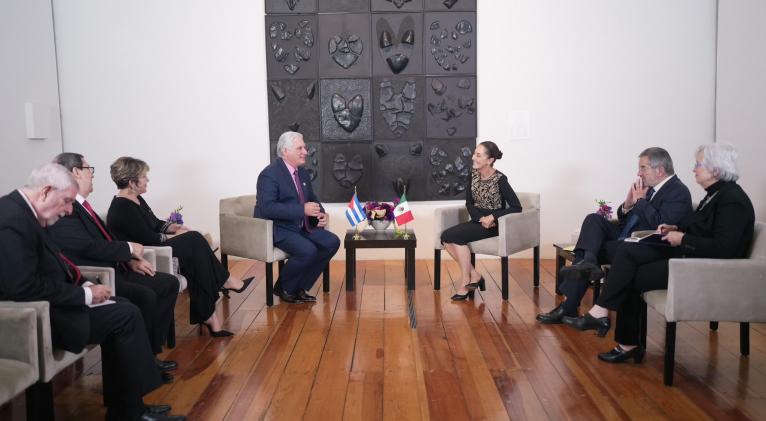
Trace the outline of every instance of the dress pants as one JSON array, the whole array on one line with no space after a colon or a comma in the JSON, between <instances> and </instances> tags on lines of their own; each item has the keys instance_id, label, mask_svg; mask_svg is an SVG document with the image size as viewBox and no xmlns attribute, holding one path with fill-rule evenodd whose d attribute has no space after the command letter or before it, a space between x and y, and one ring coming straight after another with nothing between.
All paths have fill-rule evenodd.
<instances>
[{"instance_id":1,"label":"dress pants","mask_svg":"<svg viewBox=\"0 0 766 421\"><path fill-rule=\"evenodd\" d=\"M310 290L318 277L322 272L329 261L336 253L340 245L340 240L335 234L323 229L313 229L310 233L303 229L299 232L291 233L281 240L273 244L290 255L279 276L278 283L284 291L290 294L296 294L301 290Z\"/></svg>"},{"instance_id":2,"label":"dress pants","mask_svg":"<svg viewBox=\"0 0 766 421\"><path fill-rule=\"evenodd\" d=\"M116 276L116 290L117 296L127 298L140 309L153 353L158 355L162 350L162 346L166 342L171 323L174 323L174 309L179 289L179 282L174 276L166 273L156 272L154 277L145 276L129 270L123 271L118 268Z\"/></svg>"},{"instance_id":3,"label":"dress pants","mask_svg":"<svg viewBox=\"0 0 766 421\"><path fill-rule=\"evenodd\" d=\"M667 288L668 278L668 259L682 257L681 252L678 248L630 243L624 243L618 250L613 261L604 287L597 301L598 305L617 312L615 339L618 343L626 345L638 345L640 337L640 322L641 294L647 291Z\"/></svg>"}]
</instances>

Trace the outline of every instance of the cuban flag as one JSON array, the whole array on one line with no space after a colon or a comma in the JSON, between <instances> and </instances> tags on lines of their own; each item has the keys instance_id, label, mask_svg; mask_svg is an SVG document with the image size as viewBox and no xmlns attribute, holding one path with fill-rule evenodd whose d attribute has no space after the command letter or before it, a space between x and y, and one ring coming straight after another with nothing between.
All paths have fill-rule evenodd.
<instances>
[{"instance_id":1,"label":"cuban flag","mask_svg":"<svg viewBox=\"0 0 766 421\"><path fill-rule=\"evenodd\" d=\"M397 225L403 225L414 220L414 217L407 202L406 193L403 193L401 197L400 202L394 210L394 214Z\"/></svg>"},{"instance_id":2,"label":"cuban flag","mask_svg":"<svg viewBox=\"0 0 766 421\"><path fill-rule=\"evenodd\" d=\"M347 206L345 213L348 220L351 226L355 226L360 223L366 220L366 213L358 198L356 192L350 201Z\"/></svg>"}]
</instances>

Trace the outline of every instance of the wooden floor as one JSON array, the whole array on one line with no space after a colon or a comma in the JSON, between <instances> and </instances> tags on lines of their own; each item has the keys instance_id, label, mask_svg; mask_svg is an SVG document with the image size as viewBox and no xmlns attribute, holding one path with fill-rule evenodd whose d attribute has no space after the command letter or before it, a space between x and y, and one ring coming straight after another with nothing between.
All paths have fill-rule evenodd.
<instances>
[{"instance_id":1,"label":"wooden floor","mask_svg":"<svg viewBox=\"0 0 766 421\"><path fill-rule=\"evenodd\" d=\"M417 289L412 298L415 313L410 315L403 281L403 261L368 261L357 264L357 291L348 293L343 288L344 262L334 262L331 271L331 293L318 295L318 304L265 306L264 282L219 303L219 314L227 317L226 327L238 333L233 338L212 340L188 324L188 297L180 296L176 312L178 345L163 356L180 362L175 381L148 395L147 402L172 404L174 411L195 420L319 419L324 420L499 419L662 419L725 420L766 419L766 325L752 325L750 357L738 356L738 325L723 322L717 332L709 332L706 322L678 324L675 387L662 386L662 350L665 326L656 313L649 313L649 351L643 364L610 365L597 360L596 353L612 348L611 334L602 339L589 332L578 332L564 326L546 326L535 323L536 312L554 307L553 261L542 261L541 288L532 288L531 260L511 260L510 301L501 301L499 260L479 260L479 269L488 281L487 290L470 303L450 302L458 269L449 259L444 264L441 292L432 290L433 261L417 261ZM55 378L56 412L58 420L103 419L99 351L92 351L79 366ZM255 275L263 281L263 264L240 260L231 262L234 275ZM0 409L0 419L24 420L24 396Z\"/></svg>"}]
</instances>

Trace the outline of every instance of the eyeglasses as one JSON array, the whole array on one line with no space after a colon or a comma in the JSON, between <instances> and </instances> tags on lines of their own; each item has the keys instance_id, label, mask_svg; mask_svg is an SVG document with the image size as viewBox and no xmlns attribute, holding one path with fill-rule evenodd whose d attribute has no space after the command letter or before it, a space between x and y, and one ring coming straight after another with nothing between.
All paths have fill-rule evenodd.
<instances>
[{"instance_id":1,"label":"eyeglasses","mask_svg":"<svg viewBox=\"0 0 766 421\"><path fill-rule=\"evenodd\" d=\"M95 167L91 166L82 166L77 168L83 170L87 169L90 170L91 174L94 174L95 172Z\"/></svg>"}]
</instances>

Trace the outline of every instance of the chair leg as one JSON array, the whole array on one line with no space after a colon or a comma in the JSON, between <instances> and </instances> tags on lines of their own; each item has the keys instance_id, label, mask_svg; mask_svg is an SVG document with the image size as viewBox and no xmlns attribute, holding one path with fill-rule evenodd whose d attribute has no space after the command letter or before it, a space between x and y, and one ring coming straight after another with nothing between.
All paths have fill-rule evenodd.
<instances>
[{"instance_id":1,"label":"chair leg","mask_svg":"<svg viewBox=\"0 0 766 421\"><path fill-rule=\"evenodd\" d=\"M434 290L440 290L441 260L441 249L435 249L434 252Z\"/></svg>"},{"instance_id":2,"label":"chair leg","mask_svg":"<svg viewBox=\"0 0 766 421\"><path fill-rule=\"evenodd\" d=\"M475 269L476 265L476 260L475 253L471 253L470 256L470 260L471 264Z\"/></svg>"},{"instance_id":3,"label":"chair leg","mask_svg":"<svg viewBox=\"0 0 766 421\"><path fill-rule=\"evenodd\" d=\"M638 344L646 350L647 346L647 304L642 299L639 311L640 311L639 318L639 341L641 342Z\"/></svg>"},{"instance_id":4,"label":"chair leg","mask_svg":"<svg viewBox=\"0 0 766 421\"><path fill-rule=\"evenodd\" d=\"M323 292L327 293L328 292L330 291L330 263L328 262L323 272Z\"/></svg>"},{"instance_id":5,"label":"chair leg","mask_svg":"<svg viewBox=\"0 0 766 421\"><path fill-rule=\"evenodd\" d=\"M719 326L719 322L717 321L710 321L709 326L710 330L715 331L717 331Z\"/></svg>"},{"instance_id":6,"label":"chair leg","mask_svg":"<svg viewBox=\"0 0 766 421\"><path fill-rule=\"evenodd\" d=\"M267 262L266 265L266 302L269 307L273 305L273 262Z\"/></svg>"},{"instance_id":7,"label":"chair leg","mask_svg":"<svg viewBox=\"0 0 766 421\"><path fill-rule=\"evenodd\" d=\"M540 250L539 245L533 248L533 287L539 287L540 281L539 282L540 274Z\"/></svg>"},{"instance_id":8,"label":"chair leg","mask_svg":"<svg viewBox=\"0 0 766 421\"><path fill-rule=\"evenodd\" d=\"M675 341L676 339L676 322L666 322L665 354L664 359L664 384L667 386L673 386L674 366Z\"/></svg>"},{"instance_id":9,"label":"chair leg","mask_svg":"<svg viewBox=\"0 0 766 421\"><path fill-rule=\"evenodd\" d=\"M509 285L508 262L508 258L509 257L505 256L501 258L501 263L502 295L502 300L508 300L509 296Z\"/></svg>"},{"instance_id":10,"label":"chair leg","mask_svg":"<svg viewBox=\"0 0 766 421\"><path fill-rule=\"evenodd\" d=\"M749 322L741 322L740 325L740 349L741 355L745 356L749 356Z\"/></svg>"},{"instance_id":11,"label":"chair leg","mask_svg":"<svg viewBox=\"0 0 766 421\"><path fill-rule=\"evenodd\" d=\"M53 388L51 382L44 383L38 382L26 389L25 397L26 399L26 413L28 421L41 421L54 420L55 416L53 401Z\"/></svg>"},{"instance_id":12,"label":"chair leg","mask_svg":"<svg viewBox=\"0 0 766 421\"><path fill-rule=\"evenodd\" d=\"M227 254L221 253L221 264L222 264L224 268L228 269L228 256Z\"/></svg>"}]
</instances>

